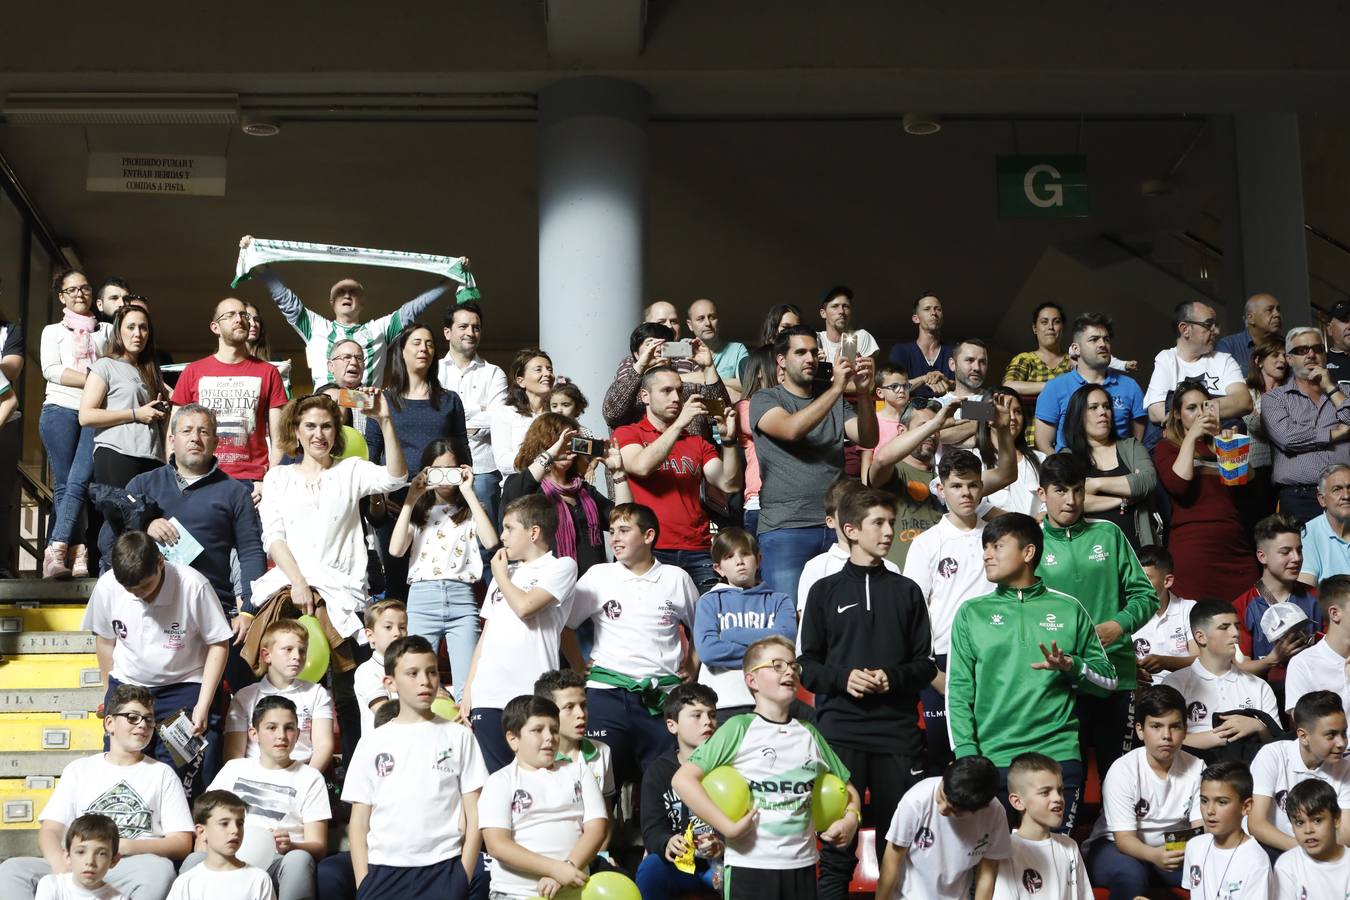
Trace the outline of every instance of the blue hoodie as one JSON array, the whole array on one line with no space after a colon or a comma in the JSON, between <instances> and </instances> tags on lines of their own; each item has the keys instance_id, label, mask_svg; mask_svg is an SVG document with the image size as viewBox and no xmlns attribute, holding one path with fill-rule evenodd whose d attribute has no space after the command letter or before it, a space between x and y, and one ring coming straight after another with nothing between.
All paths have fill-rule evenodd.
<instances>
[{"instance_id":1,"label":"blue hoodie","mask_svg":"<svg viewBox=\"0 0 1350 900\"><path fill-rule=\"evenodd\" d=\"M761 639L777 633L795 643L797 627L795 603L786 593L771 590L763 583L743 590L722 582L702 596L696 605L694 635L695 648L702 666L699 681L717 691L719 708L752 705L754 701L745 685L741 666L747 647Z\"/></svg>"}]
</instances>

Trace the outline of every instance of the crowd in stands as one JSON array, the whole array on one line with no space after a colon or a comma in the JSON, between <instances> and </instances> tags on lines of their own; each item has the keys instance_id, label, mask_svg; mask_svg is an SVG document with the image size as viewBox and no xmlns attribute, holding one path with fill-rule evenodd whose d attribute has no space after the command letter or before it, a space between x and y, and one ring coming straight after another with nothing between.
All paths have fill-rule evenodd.
<instances>
[{"instance_id":1,"label":"crowd in stands","mask_svg":"<svg viewBox=\"0 0 1350 900\"><path fill-rule=\"evenodd\" d=\"M320 311L265 267L255 273L303 342L315 392L293 397L289 361L273 359L256 306L227 296L205 315L217 352L166 372L148 304L115 278L97 287L80 271L59 272L52 287L64 316L42 330L42 434L55 484L56 512L42 565L44 578L98 576L86 613L105 687L106 751L69 765L41 816L40 857L0 864L0 897L11 898L556 898L604 871L629 874L646 900L700 896L843 900L856 874L859 827L876 831L879 898L1090 898L1094 886L1125 900L1175 887L1218 900L1350 897L1350 761L1346 761L1350 647L1350 304L1337 304L1327 328L1283 327L1277 298L1259 293L1245 305L1245 329L1220 339L1217 309L1201 299L1179 305L1145 387L1113 352L1111 319L1042 302L1031 316L1035 348L1015 355L999 380L981 338L945 339L943 300L927 292L912 304L916 336L883 352L848 286L830 287L814 306L775 305L750 345L725 339L714 300L647 305L610 384L578 385L555 373L546 349L522 348L505 371L478 354L491 307L448 299L442 282L381 319L365 319L365 287L344 278ZM843 812L821 822L812 808L834 778ZM9 325L0 361L7 387L23 338ZM597 397L610 434L589 434L578 419ZM748 787L749 805L728 801L728 768Z\"/></svg>"}]
</instances>

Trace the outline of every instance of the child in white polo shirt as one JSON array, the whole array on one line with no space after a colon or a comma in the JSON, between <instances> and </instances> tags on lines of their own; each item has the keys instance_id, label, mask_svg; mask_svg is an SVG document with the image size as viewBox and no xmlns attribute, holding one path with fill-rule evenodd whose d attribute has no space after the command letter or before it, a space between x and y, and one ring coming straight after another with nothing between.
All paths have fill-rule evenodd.
<instances>
[{"instance_id":1,"label":"child in white polo shirt","mask_svg":"<svg viewBox=\"0 0 1350 900\"><path fill-rule=\"evenodd\" d=\"M605 839L608 821L601 789L587 768L557 761L559 741L559 710L551 700L537 696L520 696L509 701L502 713L502 726L516 760L488 777L479 804L480 825L486 847L494 862L491 883L492 897L517 898L550 897L563 888L579 888L586 883L588 868Z\"/></svg>"},{"instance_id":2,"label":"child in white polo shirt","mask_svg":"<svg viewBox=\"0 0 1350 900\"><path fill-rule=\"evenodd\" d=\"M322 772L332 759L334 750L333 705L327 690L323 686L299 679L298 675L306 662L308 631L296 620L282 619L273 622L266 628L261 641L261 659L267 667L263 679L238 691L231 702L225 728L224 757L226 761L244 757L256 759L260 754L258 742L251 737L252 710L262 698L273 696L286 697L297 709L299 734L291 750L292 758Z\"/></svg>"},{"instance_id":3,"label":"child in white polo shirt","mask_svg":"<svg viewBox=\"0 0 1350 900\"><path fill-rule=\"evenodd\" d=\"M189 718L192 732L210 744L220 739L220 715L215 701L234 634L209 579L190 567L165 562L154 540L143 531L126 531L116 539L111 555L112 570L100 577L90 597L81 628L95 633L101 676L107 687L104 705L119 684L132 684L150 688L161 722L183 709ZM191 795L209 748L180 766L153 728L148 752L177 771Z\"/></svg>"},{"instance_id":4,"label":"child in white polo shirt","mask_svg":"<svg viewBox=\"0 0 1350 900\"><path fill-rule=\"evenodd\" d=\"M1026 752L1012 759L1007 775L1009 806L1021 813L1021 822L1011 835L1009 856L999 862L993 900L1092 900L1092 888L1078 845L1067 835L1054 833L1061 825L1066 811L1063 774L1059 763L1042 753Z\"/></svg>"},{"instance_id":5,"label":"child in white polo shirt","mask_svg":"<svg viewBox=\"0 0 1350 900\"><path fill-rule=\"evenodd\" d=\"M1130 900L1147 892L1152 880L1174 888L1182 883L1183 849L1168 849L1165 836L1169 833L1200 828L1199 790L1204 762L1181 749L1185 732L1185 700L1177 690L1164 684L1143 689L1135 698L1136 734L1144 744L1120 757L1108 771L1102 787L1102 813L1085 845L1090 847L1087 857L1092 883L1109 887L1111 900Z\"/></svg>"},{"instance_id":6,"label":"child in white polo shirt","mask_svg":"<svg viewBox=\"0 0 1350 900\"><path fill-rule=\"evenodd\" d=\"M1301 696L1313 690L1326 689L1334 691L1341 697L1343 705L1350 709L1350 605L1350 575L1336 575L1323 580L1318 587L1318 602L1321 608L1325 634L1324 638L1296 655L1288 663L1285 685L1285 710L1292 710Z\"/></svg>"},{"instance_id":7,"label":"child in white polo shirt","mask_svg":"<svg viewBox=\"0 0 1350 900\"><path fill-rule=\"evenodd\" d=\"M436 897L445 900L486 899L487 883L480 861L481 838L478 825L478 799L487 775L474 734L462 725L439 718L430 710L440 686L438 657L424 637L413 635L395 641L386 652L386 675L398 694L399 716L362 738L348 767L341 799L353 804L348 832L353 870L360 900L404 900L411 897Z\"/></svg>"},{"instance_id":8,"label":"child in white polo shirt","mask_svg":"<svg viewBox=\"0 0 1350 900\"><path fill-rule=\"evenodd\" d=\"M903 900L960 900L990 897L996 881L999 863L1010 855L1011 845L1005 810L995 797L999 778L995 765L982 756L965 756L948 765L942 776L922 779L904 794L890 823L875 896Z\"/></svg>"},{"instance_id":9,"label":"child in white polo shirt","mask_svg":"<svg viewBox=\"0 0 1350 900\"><path fill-rule=\"evenodd\" d=\"M1320 780L1310 779L1293 786L1286 799L1286 809L1299 844L1280 856L1274 866L1275 896L1279 900L1316 900L1350 897L1350 854L1344 846L1339 824L1342 812L1333 787Z\"/></svg>"},{"instance_id":10,"label":"child in white polo shirt","mask_svg":"<svg viewBox=\"0 0 1350 900\"><path fill-rule=\"evenodd\" d=\"M561 634L569 616L578 567L572 557L557 558L551 550L558 521L555 505L541 493L512 499L502 515L501 548L491 557L492 578L481 610L483 629L475 649L460 704L461 712L468 712L489 773L508 765L513 758L501 728L501 711L513 697L533 693L535 679L558 666Z\"/></svg>"},{"instance_id":11,"label":"child in white polo shirt","mask_svg":"<svg viewBox=\"0 0 1350 900\"><path fill-rule=\"evenodd\" d=\"M1146 684L1161 679L1166 673L1190 666L1199 650L1190 633L1189 617L1195 601L1178 597L1170 591L1174 582L1173 558L1165 548L1159 545L1141 547L1137 557L1157 596L1158 608L1150 620L1133 633L1140 684Z\"/></svg>"},{"instance_id":12,"label":"child in white polo shirt","mask_svg":"<svg viewBox=\"0 0 1350 900\"><path fill-rule=\"evenodd\" d=\"M385 683L384 656L387 649L394 641L408 634L408 617L405 605L399 600L386 598L370 604L364 612L364 633L372 651L371 658L360 664L354 674L353 690L360 708L361 735L370 733L375 729L374 718L375 711L394 698Z\"/></svg>"},{"instance_id":13,"label":"child in white polo shirt","mask_svg":"<svg viewBox=\"0 0 1350 900\"><path fill-rule=\"evenodd\" d=\"M1217 763L1202 771L1200 797L1205 833L1187 840L1185 848L1183 885L1196 900L1215 898L1219 900L1267 900L1270 894L1271 866L1269 857L1261 845L1243 830L1243 819L1250 812L1252 797L1252 775L1243 763L1229 760Z\"/></svg>"},{"instance_id":14,"label":"child in white polo shirt","mask_svg":"<svg viewBox=\"0 0 1350 900\"><path fill-rule=\"evenodd\" d=\"M611 543L616 562L592 566L576 584L564 646L573 669L588 671L575 639L575 629L589 619L595 623L595 639L588 679L589 737L599 737L611 746L619 783L638 783L641 771L674 746L674 738L665 727L662 711L665 694L682 680L696 678L698 667L693 638L694 610L699 595L691 578L679 567L663 564L652 555L659 528L654 512L644 505L616 504L610 516ZM681 642L681 629L688 643L687 654Z\"/></svg>"},{"instance_id":15,"label":"child in white polo shirt","mask_svg":"<svg viewBox=\"0 0 1350 900\"><path fill-rule=\"evenodd\" d=\"M1179 691L1186 701L1186 746L1202 752L1249 739L1265 743L1280 731L1278 707L1272 690L1266 682L1239 669L1235 662L1240 639L1237 615L1230 603L1216 600L1201 600L1193 607L1190 617L1191 632L1199 650L1197 658L1190 666L1168 674L1162 682ZM1222 724L1214 725L1214 714L1223 714Z\"/></svg>"},{"instance_id":16,"label":"child in white polo shirt","mask_svg":"<svg viewBox=\"0 0 1350 900\"><path fill-rule=\"evenodd\" d=\"M1273 742L1262 747L1251 764L1251 775L1254 784L1252 809L1247 823L1250 833L1267 847L1282 851L1291 849L1297 844L1285 808L1286 795L1293 785L1310 778L1325 781L1335 789L1342 811L1342 833L1350 838L1350 762L1345 759L1347 721L1339 696L1331 691L1314 691L1301 697L1293 710L1297 739Z\"/></svg>"}]
</instances>

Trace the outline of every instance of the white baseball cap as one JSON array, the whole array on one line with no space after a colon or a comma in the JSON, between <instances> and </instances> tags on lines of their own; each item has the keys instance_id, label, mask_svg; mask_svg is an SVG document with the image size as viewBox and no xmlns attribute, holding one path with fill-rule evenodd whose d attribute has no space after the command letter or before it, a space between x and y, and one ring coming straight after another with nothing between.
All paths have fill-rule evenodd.
<instances>
[{"instance_id":1,"label":"white baseball cap","mask_svg":"<svg viewBox=\"0 0 1350 900\"><path fill-rule=\"evenodd\" d=\"M1263 614L1260 623L1261 628L1267 640L1273 643L1277 641L1294 628L1309 620L1308 616L1303 609L1291 602L1285 601L1271 605Z\"/></svg>"}]
</instances>

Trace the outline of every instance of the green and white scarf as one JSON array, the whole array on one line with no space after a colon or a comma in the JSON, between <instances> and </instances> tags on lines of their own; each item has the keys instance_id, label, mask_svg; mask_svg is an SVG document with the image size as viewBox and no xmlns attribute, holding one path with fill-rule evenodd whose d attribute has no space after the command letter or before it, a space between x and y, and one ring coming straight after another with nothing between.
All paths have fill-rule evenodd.
<instances>
[{"instance_id":1,"label":"green and white scarf","mask_svg":"<svg viewBox=\"0 0 1350 900\"><path fill-rule=\"evenodd\" d=\"M252 270L258 266L278 262L334 262L418 270L440 275L462 285L456 292L456 301L460 303L481 299L467 257L453 257L419 253L350 247L339 245L260 239L253 239L247 247L241 248L236 265L236 272L231 288L249 278Z\"/></svg>"}]
</instances>

